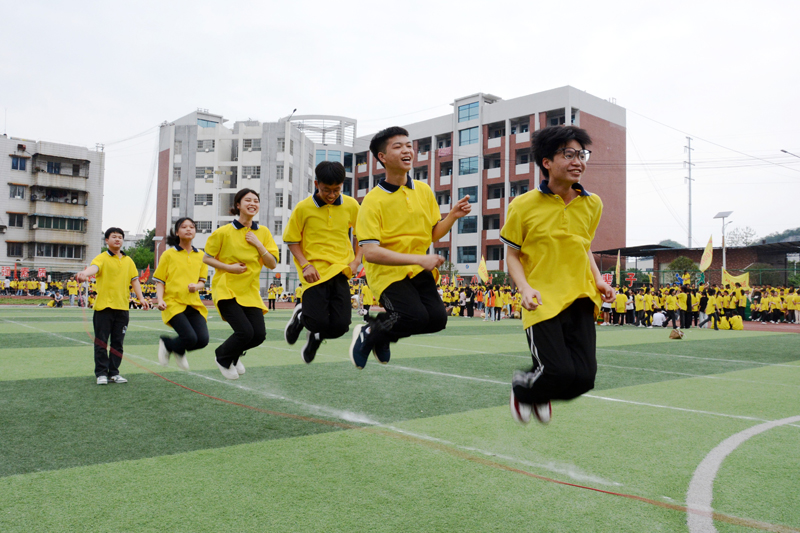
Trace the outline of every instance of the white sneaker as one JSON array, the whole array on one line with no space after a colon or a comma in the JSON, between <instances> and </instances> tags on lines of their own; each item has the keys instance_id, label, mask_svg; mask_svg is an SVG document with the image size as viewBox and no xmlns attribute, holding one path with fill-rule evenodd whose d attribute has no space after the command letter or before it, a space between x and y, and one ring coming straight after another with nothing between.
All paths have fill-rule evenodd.
<instances>
[{"instance_id":1,"label":"white sneaker","mask_svg":"<svg viewBox=\"0 0 800 533\"><path fill-rule=\"evenodd\" d=\"M104 375L102 375L96 378L97 385L107 385L108 383L108 377Z\"/></svg>"},{"instance_id":2,"label":"white sneaker","mask_svg":"<svg viewBox=\"0 0 800 533\"><path fill-rule=\"evenodd\" d=\"M183 355L173 354L175 355L176 365L179 369L186 371L189 371L189 367L188 360L185 354Z\"/></svg>"},{"instance_id":3,"label":"white sneaker","mask_svg":"<svg viewBox=\"0 0 800 533\"><path fill-rule=\"evenodd\" d=\"M163 339L159 339L158 354L158 361L161 366L168 366L170 356L170 352L166 347Z\"/></svg>"},{"instance_id":4,"label":"white sneaker","mask_svg":"<svg viewBox=\"0 0 800 533\"><path fill-rule=\"evenodd\" d=\"M524 424L529 424L531 417L531 406L517 401L512 388L510 399L510 409L513 419L519 423Z\"/></svg>"},{"instance_id":5,"label":"white sneaker","mask_svg":"<svg viewBox=\"0 0 800 533\"><path fill-rule=\"evenodd\" d=\"M239 379L239 375L235 368L233 364L228 367L227 368L223 366L215 359L215 361L220 371L225 378L230 380L234 380Z\"/></svg>"},{"instance_id":6,"label":"white sneaker","mask_svg":"<svg viewBox=\"0 0 800 533\"><path fill-rule=\"evenodd\" d=\"M544 424L548 424L551 419L551 402L546 402L548 403L536 404L533 405L533 413L536 418L540 423Z\"/></svg>"},{"instance_id":7,"label":"white sneaker","mask_svg":"<svg viewBox=\"0 0 800 533\"><path fill-rule=\"evenodd\" d=\"M114 375L116 376L112 376L109 378L110 382L116 383L119 384L126 383L129 381L128 380L120 375Z\"/></svg>"},{"instance_id":8,"label":"white sneaker","mask_svg":"<svg viewBox=\"0 0 800 533\"><path fill-rule=\"evenodd\" d=\"M244 375L246 371L245 367L241 361L242 360L239 360L234 367L238 375Z\"/></svg>"}]
</instances>

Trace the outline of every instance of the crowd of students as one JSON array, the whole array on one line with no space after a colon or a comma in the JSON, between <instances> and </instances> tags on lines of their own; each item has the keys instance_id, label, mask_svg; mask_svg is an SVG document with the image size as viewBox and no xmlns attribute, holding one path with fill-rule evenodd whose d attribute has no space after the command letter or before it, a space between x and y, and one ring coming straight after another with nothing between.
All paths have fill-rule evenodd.
<instances>
[{"instance_id":1,"label":"crowd of students","mask_svg":"<svg viewBox=\"0 0 800 533\"><path fill-rule=\"evenodd\" d=\"M667 286L656 289L651 286L635 289L618 287L614 302L602 305L603 316L600 326L627 325L642 327L666 327L670 325L674 328L709 327L716 329L743 329L743 321L747 320L765 323L800 323L800 290L790 287L755 286L750 288L742 287L738 282L734 286L709 284L697 287L688 284ZM749 302L750 314L748 319L745 311Z\"/></svg>"}]
</instances>

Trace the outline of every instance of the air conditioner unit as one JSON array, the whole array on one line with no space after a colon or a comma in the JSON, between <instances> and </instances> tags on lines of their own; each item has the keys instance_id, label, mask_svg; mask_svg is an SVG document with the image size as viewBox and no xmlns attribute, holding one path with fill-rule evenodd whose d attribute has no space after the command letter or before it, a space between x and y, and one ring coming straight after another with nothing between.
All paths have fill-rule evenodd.
<instances>
[{"instance_id":1,"label":"air conditioner unit","mask_svg":"<svg viewBox=\"0 0 800 533\"><path fill-rule=\"evenodd\" d=\"M34 223L32 226L32 229L38 229L38 224Z\"/></svg>"},{"instance_id":2,"label":"air conditioner unit","mask_svg":"<svg viewBox=\"0 0 800 533\"><path fill-rule=\"evenodd\" d=\"M246 175L246 179L252 179L252 175Z\"/></svg>"},{"instance_id":3,"label":"air conditioner unit","mask_svg":"<svg viewBox=\"0 0 800 533\"><path fill-rule=\"evenodd\" d=\"M201 231L204 233L210 233L211 231L212 230L205 229Z\"/></svg>"},{"instance_id":4,"label":"air conditioner unit","mask_svg":"<svg viewBox=\"0 0 800 533\"><path fill-rule=\"evenodd\" d=\"M247 149L248 152L252 152L252 147L251 147Z\"/></svg>"},{"instance_id":5,"label":"air conditioner unit","mask_svg":"<svg viewBox=\"0 0 800 533\"><path fill-rule=\"evenodd\" d=\"M206 154L207 153L210 151L207 147L205 150Z\"/></svg>"},{"instance_id":6,"label":"air conditioner unit","mask_svg":"<svg viewBox=\"0 0 800 533\"><path fill-rule=\"evenodd\" d=\"M213 178L207 178L205 179L206 183L212 183L214 182Z\"/></svg>"},{"instance_id":7,"label":"air conditioner unit","mask_svg":"<svg viewBox=\"0 0 800 533\"><path fill-rule=\"evenodd\" d=\"M207 202L202 202L204 203L201 205L206 206L209 204Z\"/></svg>"}]
</instances>

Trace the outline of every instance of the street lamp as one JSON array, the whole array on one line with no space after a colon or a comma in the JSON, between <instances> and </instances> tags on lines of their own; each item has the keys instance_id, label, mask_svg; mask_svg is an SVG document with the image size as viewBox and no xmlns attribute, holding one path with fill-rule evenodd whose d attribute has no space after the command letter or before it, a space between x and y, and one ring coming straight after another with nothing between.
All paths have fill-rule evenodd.
<instances>
[{"instance_id":1,"label":"street lamp","mask_svg":"<svg viewBox=\"0 0 800 533\"><path fill-rule=\"evenodd\" d=\"M725 229L726 225L725 218L729 217L732 213L732 211L725 212L720 212L714 217L715 219L722 218L722 246L723 250L722 261L722 267L724 271L726 268L726 254L725 233ZM733 221L729 221L728 224L729 224Z\"/></svg>"}]
</instances>

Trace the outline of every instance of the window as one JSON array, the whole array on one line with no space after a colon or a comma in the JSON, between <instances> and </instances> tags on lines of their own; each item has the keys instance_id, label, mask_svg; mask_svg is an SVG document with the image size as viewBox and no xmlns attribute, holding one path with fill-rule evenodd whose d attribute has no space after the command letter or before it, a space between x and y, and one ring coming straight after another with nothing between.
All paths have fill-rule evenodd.
<instances>
[{"instance_id":1,"label":"window","mask_svg":"<svg viewBox=\"0 0 800 533\"><path fill-rule=\"evenodd\" d=\"M458 233L463 234L473 233L477 233L477 216L466 216L458 219Z\"/></svg>"},{"instance_id":2,"label":"window","mask_svg":"<svg viewBox=\"0 0 800 533\"><path fill-rule=\"evenodd\" d=\"M218 123L216 122L203 119L197 119L197 123L199 127L206 128L211 128L215 127Z\"/></svg>"},{"instance_id":3,"label":"window","mask_svg":"<svg viewBox=\"0 0 800 533\"><path fill-rule=\"evenodd\" d=\"M548 117L548 121L550 126L556 126L565 124L565 117L566 116L562 115L557 117ZM575 116L574 112L571 116L571 123L574 124L575 120Z\"/></svg>"},{"instance_id":4,"label":"window","mask_svg":"<svg viewBox=\"0 0 800 533\"><path fill-rule=\"evenodd\" d=\"M440 192L436 194L437 202L440 205L446 205L450 204L450 192L448 191L443 191L445 192Z\"/></svg>"},{"instance_id":5,"label":"window","mask_svg":"<svg viewBox=\"0 0 800 533\"><path fill-rule=\"evenodd\" d=\"M36 246L36 257L54 257L58 258L83 259L83 246L75 245L52 244L42 243L38 243Z\"/></svg>"},{"instance_id":6,"label":"window","mask_svg":"<svg viewBox=\"0 0 800 533\"><path fill-rule=\"evenodd\" d=\"M276 192L275 195L275 202L276 200L275 207L278 208L282 208L283 206L283 192Z\"/></svg>"},{"instance_id":7,"label":"window","mask_svg":"<svg viewBox=\"0 0 800 533\"><path fill-rule=\"evenodd\" d=\"M308 162L309 168L313 168L314 164L314 155L310 153L308 155Z\"/></svg>"},{"instance_id":8,"label":"window","mask_svg":"<svg viewBox=\"0 0 800 533\"><path fill-rule=\"evenodd\" d=\"M196 178L199 179L204 179L204 178L213 180L213 167L196 167Z\"/></svg>"},{"instance_id":9,"label":"window","mask_svg":"<svg viewBox=\"0 0 800 533\"><path fill-rule=\"evenodd\" d=\"M445 140L440 140L437 142L437 146L439 149L446 148L451 146L451 140L449 139L443 139Z\"/></svg>"},{"instance_id":10,"label":"window","mask_svg":"<svg viewBox=\"0 0 800 533\"><path fill-rule=\"evenodd\" d=\"M477 246L465 246L463 247L457 247L458 263L477 263Z\"/></svg>"},{"instance_id":11,"label":"window","mask_svg":"<svg viewBox=\"0 0 800 533\"><path fill-rule=\"evenodd\" d=\"M472 157L459 159L459 175L464 175L473 174L478 172L478 156Z\"/></svg>"},{"instance_id":12,"label":"window","mask_svg":"<svg viewBox=\"0 0 800 533\"><path fill-rule=\"evenodd\" d=\"M182 152L182 142L181 140L177 140L174 142L174 146L173 150L175 155L181 154Z\"/></svg>"},{"instance_id":13,"label":"window","mask_svg":"<svg viewBox=\"0 0 800 533\"><path fill-rule=\"evenodd\" d=\"M478 143L479 133L479 129L476 125L476 127L465 129L459 131L459 146L463 146Z\"/></svg>"},{"instance_id":14,"label":"window","mask_svg":"<svg viewBox=\"0 0 800 533\"><path fill-rule=\"evenodd\" d=\"M47 173L54 174L61 174L61 163L59 162L47 162Z\"/></svg>"},{"instance_id":15,"label":"window","mask_svg":"<svg viewBox=\"0 0 800 533\"><path fill-rule=\"evenodd\" d=\"M200 206L213 205L213 194L194 194L194 206Z\"/></svg>"},{"instance_id":16,"label":"window","mask_svg":"<svg viewBox=\"0 0 800 533\"><path fill-rule=\"evenodd\" d=\"M294 151L294 140L291 140L290 138L290 144L289 151L290 155L293 155Z\"/></svg>"},{"instance_id":17,"label":"window","mask_svg":"<svg viewBox=\"0 0 800 533\"><path fill-rule=\"evenodd\" d=\"M242 166L242 172L245 178L249 177L253 179L260 178L261 170L261 166Z\"/></svg>"},{"instance_id":18,"label":"window","mask_svg":"<svg viewBox=\"0 0 800 533\"><path fill-rule=\"evenodd\" d=\"M282 235L282 220L278 220L274 221L274 228L273 235Z\"/></svg>"},{"instance_id":19,"label":"window","mask_svg":"<svg viewBox=\"0 0 800 533\"><path fill-rule=\"evenodd\" d=\"M261 151L261 141L260 137L255 139L243 139L243 147L245 151Z\"/></svg>"},{"instance_id":20,"label":"window","mask_svg":"<svg viewBox=\"0 0 800 533\"><path fill-rule=\"evenodd\" d=\"M278 152L284 152L285 150L285 139L283 138L278 138L277 140Z\"/></svg>"},{"instance_id":21,"label":"window","mask_svg":"<svg viewBox=\"0 0 800 533\"><path fill-rule=\"evenodd\" d=\"M353 155L354 154L345 152L344 154L343 165L345 167L345 171L348 172L352 172L353 160Z\"/></svg>"},{"instance_id":22,"label":"window","mask_svg":"<svg viewBox=\"0 0 800 533\"><path fill-rule=\"evenodd\" d=\"M500 229L500 216L485 216L483 219L483 230L496 230Z\"/></svg>"},{"instance_id":23,"label":"window","mask_svg":"<svg viewBox=\"0 0 800 533\"><path fill-rule=\"evenodd\" d=\"M77 219L57 217L48 217L40 216L38 217L32 217L32 229L53 229L75 231L85 231L85 220L81 219Z\"/></svg>"},{"instance_id":24,"label":"window","mask_svg":"<svg viewBox=\"0 0 800 533\"><path fill-rule=\"evenodd\" d=\"M420 170L416 170L414 174L414 179L416 180L420 180L427 181L428 177L428 170L426 169L422 169Z\"/></svg>"},{"instance_id":25,"label":"window","mask_svg":"<svg viewBox=\"0 0 800 533\"><path fill-rule=\"evenodd\" d=\"M341 151L337 150L329 150L327 159L328 161L337 162L341 163Z\"/></svg>"},{"instance_id":26,"label":"window","mask_svg":"<svg viewBox=\"0 0 800 533\"><path fill-rule=\"evenodd\" d=\"M212 228L212 222L210 221L196 221L196 230L199 232L210 232Z\"/></svg>"},{"instance_id":27,"label":"window","mask_svg":"<svg viewBox=\"0 0 800 533\"><path fill-rule=\"evenodd\" d=\"M173 180L178 182L181 178L181 167L177 166L173 166Z\"/></svg>"},{"instance_id":28,"label":"window","mask_svg":"<svg viewBox=\"0 0 800 533\"><path fill-rule=\"evenodd\" d=\"M518 151L516 156L517 160L516 164L518 165L525 164L529 163L530 158L530 154L528 150L524 151L525 152Z\"/></svg>"},{"instance_id":29,"label":"window","mask_svg":"<svg viewBox=\"0 0 800 533\"><path fill-rule=\"evenodd\" d=\"M284 166L279 164L276 168L276 179L279 180L283 180L284 178Z\"/></svg>"},{"instance_id":30,"label":"window","mask_svg":"<svg viewBox=\"0 0 800 533\"><path fill-rule=\"evenodd\" d=\"M211 139L212 140L197 140L197 150L200 151L211 152L215 151L215 140Z\"/></svg>"},{"instance_id":31,"label":"window","mask_svg":"<svg viewBox=\"0 0 800 533\"><path fill-rule=\"evenodd\" d=\"M23 257L23 243L17 243L7 242L7 257Z\"/></svg>"},{"instance_id":32,"label":"window","mask_svg":"<svg viewBox=\"0 0 800 533\"><path fill-rule=\"evenodd\" d=\"M292 183L293 177L293 169L290 165L289 169L288 180L289 183Z\"/></svg>"},{"instance_id":33,"label":"window","mask_svg":"<svg viewBox=\"0 0 800 533\"><path fill-rule=\"evenodd\" d=\"M172 208L180 208L180 201L181 193L178 191L173 191L172 196Z\"/></svg>"},{"instance_id":34,"label":"window","mask_svg":"<svg viewBox=\"0 0 800 533\"><path fill-rule=\"evenodd\" d=\"M25 187L18 185L10 185L10 198L15 199L25 199Z\"/></svg>"},{"instance_id":35,"label":"window","mask_svg":"<svg viewBox=\"0 0 800 533\"><path fill-rule=\"evenodd\" d=\"M359 178L358 181L358 189L361 190L365 190L369 188L369 178L365 177L363 178Z\"/></svg>"},{"instance_id":36,"label":"window","mask_svg":"<svg viewBox=\"0 0 800 533\"><path fill-rule=\"evenodd\" d=\"M72 167L72 176L79 176L80 174L80 164L73 164Z\"/></svg>"},{"instance_id":37,"label":"window","mask_svg":"<svg viewBox=\"0 0 800 533\"><path fill-rule=\"evenodd\" d=\"M342 194L353 197L352 190L352 179L348 178L346 178L343 184L342 193Z\"/></svg>"},{"instance_id":38,"label":"window","mask_svg":"<svg viewBox=\"0 0 800 533\"><path fill-rule=\"evenodd\" d=\"M26 159L24 158L16 157L12 157L12 170L18 170L25 171L26 169Z\"/></svg>"},{"instance_id":39,"label":"window","mask_svg":"<svg viewBox=\"0 0 800 533\"><path fill-rule=\"evenodd\" d=\"M477 119L479 112L479 102L474 102L472 103L463 105L458 107L458 122L462 122Z\"/></svg>"},{"instance_id":40,"label":"window","mask_svg":"<svg viewBox=\"0 0 800 533\"><path fill-rule=\"evenodd\" d=\"M321 162L326 160L326 150L316 150L316 157L315 162L316 160L315 166L320 164Z\"/></svg>"},{"instance_id":41,"label":"window","mask_svg":"<svg viewBox=\"0 0 800 533\"><path fill-rule=\"evenodd\" d=\"M502 246L491 246L487 248L487 260L492 261L498 261L504 259L503 253L504 251Z\"/></svg>"},{"instance_id":42,"label":"window","mask_svg":"<svg viewBox=\"0 0 800 533\"><path fill-rule=\"evenodd\" d=\"M9 224L8 222L9 227L13 227L22 228L24 225L24 214L15 214L11 213L13 214L9 214Z\"/></svg>"},{"instance_id":43,"label":"window","mask_svg":"<svg viewBox=\"0 0 800 533\"><path fill-rule=\"evenodd\" d=\"M288 209L292 209L292 194L288 194L288 200L287 207Z\"/></svg>"},{"instance_id":44,"label":"window","mask_svg":"<svg viewBox=\"0 0 800 533\"><path fill-rule=\"evenodd\" d=\"M449 248L438 248L434 250L436 254L443 257L445 261L449 261L449 252L450 252Z\"/></svg>"},{"instance_id":45,"label":"window","mask_svg":"<svg viewBox=\"0 0 800 533\"><path fill-rule=\"evenodd\" d=\"M517 183L512 183L510 187L510 195L512 198L519 195L525 194L529 189L528 182L519 182Z\"/></svg>"},{"instance_id":46,"label":"window","mask_svg":"<svg viewBox=\"0 0 800 533\"><path fill-rule=\"evenodd\" d=\"M478 203L478 186L473 186L471 187L458 188L458 199L462 198L467 195L469 195L469 203Z\"/></svg>"},{"instance_id":47,"label":"window","mask_svg":"<svg viewBox=\"0 0 800 533\"><path fill-rule=\"evenodd\" d=\"M487 190L487 199L499 199L505 197L505 186L498 186L496 187L489 187Z\"/></svg>"}]
</instances>

